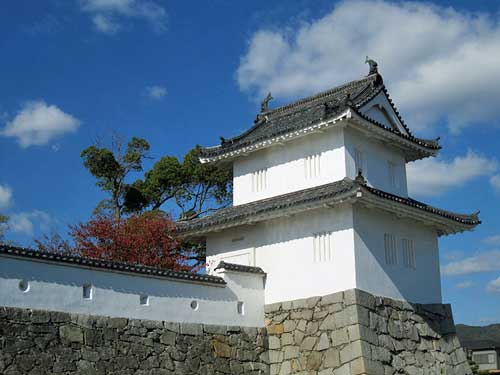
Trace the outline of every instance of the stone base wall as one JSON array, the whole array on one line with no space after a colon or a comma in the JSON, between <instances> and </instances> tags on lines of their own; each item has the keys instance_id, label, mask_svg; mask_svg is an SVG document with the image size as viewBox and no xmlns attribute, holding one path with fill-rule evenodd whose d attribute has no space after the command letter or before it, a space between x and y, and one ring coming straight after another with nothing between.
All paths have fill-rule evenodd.
<instances>
[{"instance_id":1,"label":"stone base wall","mask_svg":"<svg viewBox=\"0 0 500 375\"><path fill-rule=\"evenodd\" d=\"M381 375L398 374L421 375L458 375L471 374L465 355L456 336L450 305L416 305L374 296L358 290L351 290L330 295L275 304L266 306L266 329L174 323L93 316L0 307L0 373L6 375L78 374L163 375L208 374L333 375Z\"/></svg>"},{"instance_id":2,"label":"stone base wall","mask_svg":"<svg viewBox=\"0 0 500 375\"><path fill-rule=\"evenodd\" d=\"M0 373L5 375L88 374L135 374L139 375L196 374L268 374L268 367L261 358L265 350L265 329L171 323L152 321L102 317L2 307L0 311Z\"/></svg>"},{"instance_id":3,"label":"stone base wall","mask_svg":"<svg viewBox=\"0 0 500 375\"><path fill-rule=\"evenodd\" d=\"M266 306L266 324L268 333L270 374L292 374L345 375L368 374L373 375L384 374L435 375L471 374L464 351L461 347L456 334L450 305L415 305L404 302L374 296L359 290L354 289L330 295L275 304Z\"/></svg>"}]
</instances>

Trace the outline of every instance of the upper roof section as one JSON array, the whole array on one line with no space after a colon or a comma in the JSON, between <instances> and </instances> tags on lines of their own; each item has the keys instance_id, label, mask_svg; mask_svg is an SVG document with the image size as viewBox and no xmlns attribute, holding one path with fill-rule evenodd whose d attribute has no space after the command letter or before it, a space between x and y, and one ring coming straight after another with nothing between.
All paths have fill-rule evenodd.
<instances>
[{"instance_id":1,"label":"upper roof section","mask_svg":"<svg viewBox=\"0 0 500 375\"><path fill-rule=\"evenodd\" d=\"M253 126L243 133L235 137L228 139L221 138L221 145L202 149L201 158L202 162L214 162L224 160L230 160L241 155L256 151L270 146L274 143L282 143L305 134L308 130L317 131L313 125L330 121L330 126L336 122L332 119L342 119L344 115L349 118L354 114L367 122L372 127L391 139L398 138L399 143L405 143L409 147L414 146L413 154L407 159L412 160L434 155L441 148L436 140L426 140L415 137L404 122L389 96L381 75L371 67L369 75L360 79L345 84L320 93L274 109L268 109L268 103L271 98L270 93L262 103L261 113L258 114ZM369 102L383 95L394 117L394 126L389 126L375 118L370 117Z\"/></svg>"}]
</instances>

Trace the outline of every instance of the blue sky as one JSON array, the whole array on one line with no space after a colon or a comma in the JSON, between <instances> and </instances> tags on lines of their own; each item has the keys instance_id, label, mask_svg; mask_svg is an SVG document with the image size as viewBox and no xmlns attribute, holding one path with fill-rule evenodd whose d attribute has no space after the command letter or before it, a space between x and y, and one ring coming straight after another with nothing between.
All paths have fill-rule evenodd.
<instances>
[{"instance_id":1,"label":"blue sky","mask_svg":"<svg viewBox=\"0 0 500 375\"><path fill-rule=\"evenodd\" d=\"M440 238L444 300L453 304L456 321L472 324L500 323L500 189L499 120L500 38L499 9L495 2L452 1L431 3L300 1L235 1L85 0L5 1L0 11L0 82L0 211L13 219L7 238L28 246L35 237L54 229L64 231L67 225L88 219L96 203L104 197L80 162L79 152L99 138L107 142L114 131L126 138L137 135L151 142L151 156L156 159L167 154L182 155L195 144L216 145L221 134L228 138L250 127L258 109L258 99L270 89L276 99L272 106L366 75L365 54L376 59L393 99L415 134L426 137L440 136L444 147L439 157L409 166L410 189L414 197L440 207L460 212L481 211L482 225L473 232Z\"/></svg>"}]
</instances>

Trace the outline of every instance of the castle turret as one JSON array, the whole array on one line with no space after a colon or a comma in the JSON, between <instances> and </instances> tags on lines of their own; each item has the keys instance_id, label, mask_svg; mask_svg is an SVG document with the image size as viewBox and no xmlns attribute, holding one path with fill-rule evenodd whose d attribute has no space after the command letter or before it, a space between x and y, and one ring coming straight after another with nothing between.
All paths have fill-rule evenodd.
<instances>
[{"instance_id":1,"label":"castle turret","mask_svg":"<svg viewBox=\"0 0 500 375\"><path fill-rule=\"evenodd\" d=\"M253 126L240 135L227 139L220 145L203 149L201 161L207 163L232 163L234 175L233 206L181 225L179 229L182 235L206 240L208 272L222 260L243 265L258 266L267 272L266 303L270 303L332 293L353 288L361 289L376 295L422 303L441 303L441 295L438 246L438 237L473 229L480 222L476 214L464 215L436 208L408 197L406 163L436 155L440 149L438 141L419 138L413 135L394 105L373 60L369 60L371 72L365 77L280 107L269 109L270 93L265 100Z\"/></svg>"}]
</instances>

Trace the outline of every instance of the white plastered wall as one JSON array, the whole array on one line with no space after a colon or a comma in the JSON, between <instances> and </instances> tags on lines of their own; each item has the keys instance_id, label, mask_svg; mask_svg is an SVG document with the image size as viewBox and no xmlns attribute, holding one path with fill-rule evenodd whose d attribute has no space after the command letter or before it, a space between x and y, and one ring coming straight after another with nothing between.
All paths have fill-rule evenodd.
<instances>
[{"instance_id":1,"label":"white plastered wall","mask_svg":"<svg viewBox=\"0 0 500 375\"><path fill-rule=\"evenodd\" d=\"M264 149L236 159L233 164L234 181L233 194L233 202L235 206L252 201L279 195L340 180L345 177L345 154L343 144L343 128L335 127L320 133L310 134L294 141ZM320 154L320 171L319 176L306 178L305 157ZM266 187L261 191L253 191L252 186L252 172L267 169L266 176Z\"/></svg>"},{"instance_id":2,"label":"white plastered wall","mask_svg":"<svg viewBox=\"0 0 500 375\"><path fill-rule=\"evenodd\" d=\"M71 266L61 264L40 262L27 259L0 256L0 306L5 306L108 316L179 322L259 327L264 325L264 279L262 275L229 272L219 273L227 282L227 286L218 286L192 282L183 282L172 279L158 278ZM83 284L90 284L92 288L92 300L83 299ZM142 306L139 302L139 295L149 295L149 306ZM25 293L18 288L21 279L29 283L29 290ZM236 309L239 301L245 304L245 315L240 315ZM198 308L194 310L191 306L192 301L197 301Z\"/></svg>"},{"instance_id":3,"label":"white plastered wall","mask_svg":"<svg viewBox=\"0 0 500 375\"><path fill-rule=\"evenodd\" d=\"M341 180L346 177L353 179L357 176L356 155L357 150L363 155L363 164L361 168L369 185L388 192L405 197L407 196L406 161L402 151L349 126L335 126L321 133L310 134L297 140L282 145L264 149L236 159L233 164L234 179L233 200L235 206L250 202ZM306 175L306 158L313 155L320 155L317 176ZM266 170L264 180L264 187L256 191L252 176L254 172ZM392 164L394 179L390 178L389 163Z\"/></svg>"},{"instance_id":4,"label":"white plastered wall","mask_svg":"<svg viewBox=\"0 0 500 375\"><path fill-rule=\"evenodd\" d=\"M355 129L349 127L344 130L345 147L346 153L345 157L347 176L352 179L356 178L357 172L355 160L356 150L360 151L363 156L363 165L361 169L369 185L378 189L400 196L408 197L407 187L406 164L403 153L395 148L374 138L370 139L366 135ZM395 168L395 180L396 184L392 186L389 176L389 162L392 162Z\"/></svg>"},{"instance_id":5,"label":"white plastered wall","mask_svg":"<svg viewBox=\"0 0 500 375\"><path fill-rule=\"evenodd\" d=\"M267 274L265 297L266 304L271 303L328 294L356 287L355 282L354 253L354 240L352 226L352 211L350 206L346 205L341 207L320 209L303 213L250 226L249 225L210 234L207 238L207 259L209 263L216 264L223 259L235 263L260 266ZM332 256L331 261L315 262L313 240L314 233L332 232L331 243Z\"/></svg>"},{"instance_id":6,"label":"white plastered wall","mask_svg":"<svg viewBox=\"0 0 500 375\"><path fill-rule=\"evenodd\" d=\"M431 227L378 210L355 205L353 213L354 225L356 276L356 284L358 288L374 294L417 303L442 303L438 247L438 239L436 231ZM416 265L416 269L406 268L402 263L402 249L401 242L402 238L413 240ZM384 235L386 233L395 235L397 246L397 264L386 265Z\"/></svg>"}]
</instances>

